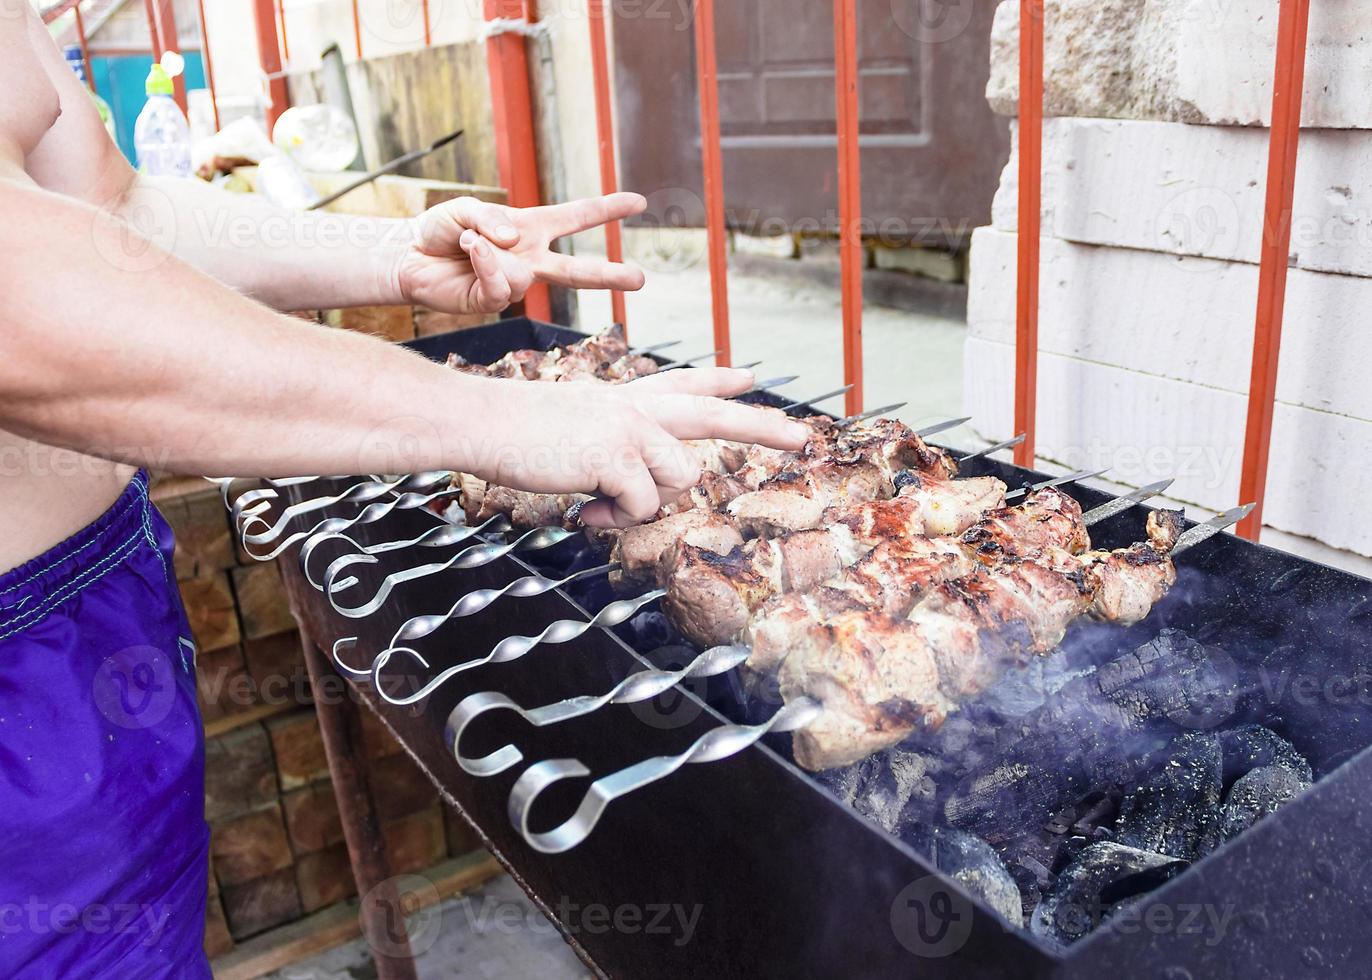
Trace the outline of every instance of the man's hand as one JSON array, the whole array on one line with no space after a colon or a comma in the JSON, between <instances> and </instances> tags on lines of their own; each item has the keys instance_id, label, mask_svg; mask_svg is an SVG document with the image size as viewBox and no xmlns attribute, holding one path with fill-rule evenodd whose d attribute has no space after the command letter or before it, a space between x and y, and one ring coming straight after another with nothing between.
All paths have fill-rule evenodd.
<instances>
[{"instance_id":1,"label":"man's hand","mask_svg":"<svg viewBox=\"0 0 1372 980\"><path fill-rule=\"evenodd\" d=\"M581 510L582 522L594 527L627 526L650 519L662 505L676 499L699 479L699 464L680 440L718 438L788 450L800 450L810 434L809 428L779 413L721 399L745 391L754 383L747 370L704 368L670 371L618 385L570 382L553 384L481 379L485 395L481 421L471 420L469 457L477 461L476 474L496 484L537 492L583 492L600 496Z\"/></svg>"},{"instance_id":2,"label":"man's hand","mask_svg":"<svg viewBox=\"0 0 1372 980\"><path fill-rule=\"evenodd\" d=\"M636 291L645 283L641 269L596 258L579 258L556 253L549 247L554 240L643 212L647 201L638 194L622 193L558 205L520 209L463 198L436 206L417 218L418 240L400 259L396 275L401 294L411 303L448 313L493 313L522 298L535 281L579 288Z\"/></svg>"}]
</instances>

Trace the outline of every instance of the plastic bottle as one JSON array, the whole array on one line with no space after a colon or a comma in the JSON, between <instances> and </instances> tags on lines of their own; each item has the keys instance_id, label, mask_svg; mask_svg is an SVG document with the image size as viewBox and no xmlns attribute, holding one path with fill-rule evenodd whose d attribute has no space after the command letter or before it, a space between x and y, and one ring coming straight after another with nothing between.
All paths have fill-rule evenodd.
<instances>
[{"instance_id":1,"label":"plastic bottle","mask_svg":"<svg viewBox=\"0 0 1372 980\"><path fill-rule=\"evenodd\" d=\"M140 171L151 176L189 176L191 172L191 143L189 125L186 118L172 97L173 87L172 77L161 63L154 63L146 80L147 102L136 120L134 134L135 148Z\"/></svg>"},{"instance_id":2,"label":"plastic bottle","mask_svg":"<svg viewBox=\"0 0 1372 980\"><path fill-rule=\"evenodd\" d=\"M93 89L89 89L92 100L96 107L102 122L112 140L117 140L116 126L112 112L107 102L98 94ZM63 50L64 56L75 74L84 85L88 83L82 50L79 45L68 45Z\"/></svg>"}]
</instances>

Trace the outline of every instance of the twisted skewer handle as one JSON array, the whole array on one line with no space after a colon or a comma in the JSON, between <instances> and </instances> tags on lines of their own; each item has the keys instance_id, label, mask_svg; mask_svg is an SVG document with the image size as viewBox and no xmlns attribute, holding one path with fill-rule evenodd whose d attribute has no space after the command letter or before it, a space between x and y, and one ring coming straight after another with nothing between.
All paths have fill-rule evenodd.
<instances>
[{"instance_id":1,"label":"twisted skewer handle","mask_svg":"<svg viewBox=\"0 0 1372 980\"><path fill-rule=\"evenodd\" d=\"M501 533L509 528L503 515L496 515L479 525L444 525L429 529L417 536L407 539L364 546L347 535L335 532L314 537L302 548L300 558L306 578L316 589L323 590L328 582L334 582L349 565L366 559L359 556L370 556L415 547L437 548L454 545L486 532ZM330 539L346 541L354 547L353 552L339 556L327 567L323 582L317 581L310 570L309 559L314 549ZM456 492L450 489L433 495L432 500Z\"/></svg>"},{"instance_id":2,"label":"twisted skewer handle","mask_svg":"<svg viewBox=\"0 0 1372 980\"><path fill-rule=\"evenodd\" d=\"M350 618L364 618L379 610L393 590L399 585L450 570L469 569L486 565L516 550L534 550L549 547L578 532L552 527L543 527L528 532L513 542L502 544L486 544L469 547L445 561L431 563L392 573L385 578L373 598L358 606L342 606L335 600L334 595L358 583L354 575L337 582L326 574L326 594L335 611ZM335 566L342 564L363 563L374 564L380 560L372 555L362 554L347 557L347 562L335 562Z\"/></svg>"},{"instance_id":3,"label":"twisted skewer handle","mask_svg":"<svg viewBox=\"0 0 1372 980\"><path fill-rule=\"evenodd\" d=\"M453 677L468 670L494 663L507 663L521 658L539 645L558 645L570 642L593 628L608 628L625 622L647 604L665 595L666 590L659 589L632 599L618 600L607 605L588 621L572 620L557 620L536 635L505 637L486 656L458 664L446 669L413 694L397 698L388 693L381 682L381 673L393 655L404 653L414 658L425 668L429 667L428 661L417 651L409 647L389 647L378 654L371 668L373 685L381 698L394 705L407 706L427 698L435 690Z\"/></svg>"},{"instance_id":4,"label":"twisted skewer handle","mask_svg":"<svg viewBox=\"0 0 1372 980\"><path fill-rule=\"evenodd\" d=\"M590 714L609 704L630 704L651 700L684 680L718 675L734 668L747 659L749 652L746 647L724 646L705 651L679 670L646 670L630 675L605 694L579 696L533 709L524 709L505 695L495 692L483 692L471 695L458 704L449 715L445 727L445 738L460 767L469 774L482 777L498 774L521 762L524 755L515 746L508 744L483 757L476 758L464 756L460 749L461 739L468 726L479 716L493 710L506 709L516 712L527 722L539 728Z\"/></svg>"},{"instance_id":5,"label":"twisted skewer handle","mask_svg":"<svg viewBox=\"0 0 1372 980\"><path fill-rule=\"evenodd\" d=\"M565 852L583 842L593 830L608 805L616 799L668 776L687 764L712 762L727 758L751 746L768 733L793 731L809 725L821 712L820 703L808 698L798 698L784 706L767 722L753 726L731 724L718 727L700 737L680 755L652 757L603 777L592 783L572 817L550 831L536 833L529 828L530 811L541 793L561 780L589 775L589 769L577 759L547 760L534 764L521 775L512 788L508 803L508 813L512 824L534 850L548 854Z\"/></svg>"},{"instance_id":6,"label":"twisted skewer handle","mask_svg":"<svg viewBox=\"0 0 1372 980\"><path fill-rule=\"evenodd\" d=\"M393 481L369 480L358 483L338 494L322 496L299 502L284 509L275 524L270 525L266 531L249 534L240 527L244 544L263 545L270 544L280 537L291 520L298 516L327 508L336 504L367 503L394 492L404 492L428 489L438 482L451 480L452 474L448 471L430 471L402 477ZM245 494L235 503L235 508L244 507L276 497L275 490L259 490ZM246 510L236 515L240 520ZM254 515L261 512L255 508Z\"/></svg>"},{"instance_id":7,"label":"twisted skewer handle","mask_svg":"<svg viewBox=\"0 0 1372 980\"><path fill-rule=\"evenodd\" d=\"M557 580L536 574L521 577L498 589L477 589L462 596L444 614L416 616L403 623L392 639L392 646L426 637L450 620L473 615L483 610L502 597L527 598L539 596L577 581L618 570L621 566L616 562L577 572Z\"/></svg>"}]
</instances>

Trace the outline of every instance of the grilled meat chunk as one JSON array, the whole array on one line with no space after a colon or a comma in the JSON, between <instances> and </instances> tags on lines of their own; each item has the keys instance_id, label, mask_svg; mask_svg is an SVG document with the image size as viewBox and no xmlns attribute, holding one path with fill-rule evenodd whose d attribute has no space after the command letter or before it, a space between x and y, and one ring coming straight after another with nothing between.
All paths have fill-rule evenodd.
<instances>
[{"instance_id":1,"label":"grilled meat chunk","mask_svg":"<svg viewBox=\"0 0 1372 980\"><path fill-rule=\"evenodd\" d=\"M1080 506L1073 498L1055 488L1047 488L1032 494L1033 508L1009 507L989 515L963 533L961 540L985 564L994 565L1007 555L1024 554L1042 547L1059 547L1076 554L1090 546Z\"/></svg>"},{"instance_id":2,"label":"grilled meat chunk","mask_svg":"<svg viewBox=\"0 0 1372 980\"><path fill-rule=\"evenodd\" d=\"M1148 541L1118 551L1103 553L1085 572L1095 597L1089 613L1094 618L1127 626L1142 621L1176 581L1175 567L1169 555L1182 529L1182 511L1159 510L1150 513L1147 523Z\"/></svg>"},{"instance_id":3,"label":"grilled meat chunk","mask_svg":"<svg viewBox=\"0 0 1372 980\"><path fill-rule=\"evenodd\" d=\"M655 522L626 529L619 535L611 551L611 560L620 563L621 569L611 575L611 583L618 588L633 582L642 582L654 579L663 553L680 541L717 554L728 554L742 543L742 537L729 521L718 514L701 510L691 510L663 518Z\"/></svg>"},{"instance_id":4,"label":"grilled meat chunk","mask_svg":"<svg viewBox=\"0 0 1372 980\"><path fill-rule=\"evenodd\" d=\"M591 498L583 494L548 494L528 492L490 484L468 474L460 474L455 477L461 489L461 503L469 525L474 526L498 514L505 515L514 529L523 530L546 526L573 527L567 516L574 505Z\"/></svg>"}]
</instances>

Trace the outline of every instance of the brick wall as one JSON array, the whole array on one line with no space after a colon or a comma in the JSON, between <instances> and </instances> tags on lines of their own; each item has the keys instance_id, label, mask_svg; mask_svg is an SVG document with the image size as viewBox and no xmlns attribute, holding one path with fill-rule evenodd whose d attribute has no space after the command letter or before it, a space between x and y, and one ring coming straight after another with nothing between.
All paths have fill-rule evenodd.
<instances>
[{"instance_id":1,"label":"brick wall","mask_svg":"<svg viewBox=\"0 0 1372 980\"><path fill-rule=\"evenodd\" d=\"M176 572L198 647L198 685L207 738L205 814L212 831L205 948L212 958L230 952L237 943L356 895L296 627L288 609L276 565L254 562L237 552L217 489L176 492L188 484L161 484L154 495L177 536ZM478 848L469 827L442 805L433 787L369 711L363 711L364 741L390 859L395 873L417 872Z\"/></svg>"}]
</instances>

